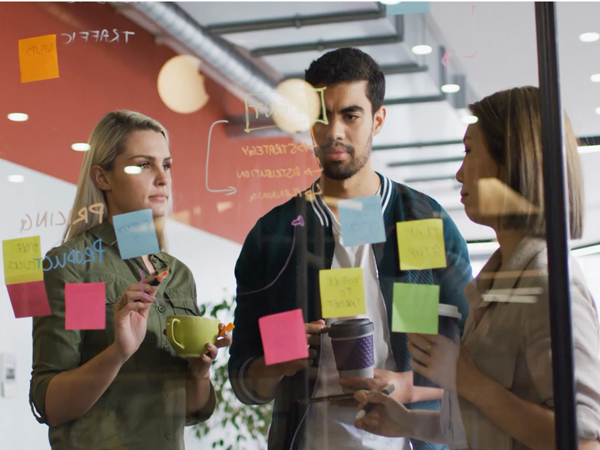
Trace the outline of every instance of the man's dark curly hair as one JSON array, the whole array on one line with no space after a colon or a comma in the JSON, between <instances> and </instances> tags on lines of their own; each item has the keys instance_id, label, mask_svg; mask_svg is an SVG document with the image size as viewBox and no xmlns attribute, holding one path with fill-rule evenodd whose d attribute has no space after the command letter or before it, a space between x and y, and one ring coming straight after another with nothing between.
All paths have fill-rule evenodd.
<instances>
[{"instance_id":1,"label":"man's dark curly hair","mask_svg":"<svg viewBox=\"0 0 600 450\"><path fill-rule=\"evenodd\" d=\"M367 96L371 103L373 115L382 106L385 94L385 77L378 64L367 54L356 48L345 47L330 51L311 63L309 67L305 72L305 80L313 86L330 86L341 83L346 83L367 80Z\"/></svg>"}]
</instances>

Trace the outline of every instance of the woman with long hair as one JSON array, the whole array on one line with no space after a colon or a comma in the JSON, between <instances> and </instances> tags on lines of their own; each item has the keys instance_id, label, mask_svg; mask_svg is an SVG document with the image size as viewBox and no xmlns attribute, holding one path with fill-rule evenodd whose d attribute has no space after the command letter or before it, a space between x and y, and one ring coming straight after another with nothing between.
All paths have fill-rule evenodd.
<instances>
[{"instance_id":1,"label":"woman with long hair","mask_svg":"<svg viewBox=\"0 0 600 450\"><path fill-rule=\"evenodd\" d=\"M165 251L164 224L171 209L171 158L167 131L156 121L137 112L119 111L106 114L94 128L89 141L90 149L84 157L73 208L74 213L92 205L100 213L69 221L62 245L49 251L45 259L44 280L53 315L33 319L33 367L30 394L32 410L38 421L49 424L49 437L52 448L85 449L183 449L183 427L208 419L215 408L216 398L209 376L209 370L219 348L230 344L232 336L227 332L214 344L206 343L207 353L187 360L177 356L163 333L168 315L200 315L194 279L188 267ZM106 328L99 330L83 330L67 329L65 318L65 288L69 283L105 283ZM152 211L160 249L158 253L126 259L121 258L113 222L113 216L148 209ZM158 286L151 284L156 274L169 273ZM84 262L77 257L63 256L85 254Z\"/></svg>"},{"instance_id":2,"label":"woman with long hair","mask_svg":"<svg viewBox=\"0 0 600 450\"><path fill-rule=\"evenodd\" d=\"M555 424L549 307L546 229L544 205L544 184L542 168L541 121L539 90L534 87L522 87L496 93L470 106L471 111L479 120L468 127L464 138L465 158L455 178L462 184L461 197L467 215L473 222L490 227L495 231L499 247L476 278L465 289L470 309L461 343L455 342L441 335L409 334L412 369L445 389L441 412L408 410L402 405L379 393L362 391L355 395L361 406L368 402L382 404L354 425L377 434L412 437L426 441L446 444L453 448L486 449L555 449ZM597 312L583 275L575 259L570 257L570 287L572 312L579 449L600 450L600 348ZM569 121L565 114L565 134L570 238L581 238L583 223L583 183L576 140Z\"/></svg>"}]
</instances>

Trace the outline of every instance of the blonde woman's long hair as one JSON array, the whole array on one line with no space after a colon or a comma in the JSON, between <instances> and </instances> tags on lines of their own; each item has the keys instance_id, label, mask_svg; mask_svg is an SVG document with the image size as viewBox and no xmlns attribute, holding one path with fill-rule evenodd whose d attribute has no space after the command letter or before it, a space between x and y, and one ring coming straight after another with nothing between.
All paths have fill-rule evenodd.
<instances>
[{"instance_id":1,"label":"blonde woman's long hair","mask_svg":"<svg viewBox=\"0 0 600 450\"><path fill-rule=\"evenodd\" d=\"M98 165L108 171L113 170L115 158L125 150L126 139L135 131L153 130L162 134L169 146L169 140L167 131L160 123L149 117L137 112L125 110L120 110L115 112L109 112L98 122L91 134L88 143L90 148L85 154L81 167L75 199L63 238L63 243L78 236L106 220L108 215L108 210L104 192L95 185L91 177L91 166ZM166 251L165 230L165 223L172 210L172 195L169 195L169 201L166 215L154 220L161 251ZM98 213L86 215L86 220L76 220L79 211L85 208L91 208L92 205Z\"/></svg>"},{"instance_id":2,"label":"blonde woman's long hair","mask_svg":"<svg viewBox=\"0 0 600 450\"><path fill-rule=\"evenodd\" d=\"M491 156L503 171L501 181L534 205L535 213L501 217L499 227L519 229L530 235L546 238L543 168L543 154L541 138L541 115L540 96L538 87L526 86L498 92L491 95L469 106L470 111L478 118L478 122ZM566 150L566 187L568 191L568 207L570 235L570 239L578 239L582 236L584 217L584 196L583 179L576 138L568 116L564 112L564 127L563 140Z\"/></svg>"}]
</instances>

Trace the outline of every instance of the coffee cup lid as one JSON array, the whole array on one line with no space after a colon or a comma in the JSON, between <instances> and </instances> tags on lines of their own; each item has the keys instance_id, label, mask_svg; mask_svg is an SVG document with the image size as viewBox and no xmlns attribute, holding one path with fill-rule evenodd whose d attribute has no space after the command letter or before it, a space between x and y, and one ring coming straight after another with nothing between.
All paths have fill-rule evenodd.
<instances>
[{"instance_id":1,"label":"coffee cup lid","mask_svg":"<svg viewBox=\"0 0 600 450\"><path fill-rule=\"evenodd\" d=\"M443 304L440 303L439 306L438 311L440 316L442 316L453 317L459 320L462 319L462 314L458 311L458 307L453 305Z\"/></svg>"},{"instance_id":2,"label":"coffee cup lid","mask_svg":"<svg viewBox=\"0 0 600 450\"><path fill-rule=\"evenodd\" d=\"M374 325L368 318L360 318L358 319L350 319L334 322L329 328L329 336L334 339L352 338L353 337L365 335L374 331Z\"/></svg>"}]
</instances>

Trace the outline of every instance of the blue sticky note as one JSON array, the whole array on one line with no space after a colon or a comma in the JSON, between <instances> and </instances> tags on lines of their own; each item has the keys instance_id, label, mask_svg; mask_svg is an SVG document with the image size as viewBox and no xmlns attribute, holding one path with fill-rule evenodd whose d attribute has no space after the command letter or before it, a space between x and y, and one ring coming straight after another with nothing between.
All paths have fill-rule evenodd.
<instances>
[{"instance_id":1,"label":"blue sticky note","mask_svg":"<svg viewBox=\"0 0 600 450\"><path fill-rule=\"evenodd\" d=\"M340 218L343 244L345 247L383 242L386 240L381 203L381 197L378 195L373 196L356 198L338 201L338 205Z\"/></svg>"},{"instance_id":2,"label":"blue sticky note","mask_svg":"<svg viewBox=\"0 0 600 450\"><path fill-rule=\"evenodd\" d=\"M428 13L430 9L429 2L420 2L406 1L402 1L397 4L390 5L386 5L386 11L388 16L395 15L400 15L422 13Z\"/></svg>"},{"instance_id":3,"label":"blue sticky note","mask_svg":"<svg viewBox=\"0 0 600 450\"><path fill-rule=\"evenodd\" d=\"M127 259L137 257L144 255L157 253L160 251L151 209L147 209L113 216L113 222L120 252L122 259Z\"/></svg>"}]
</instances>

